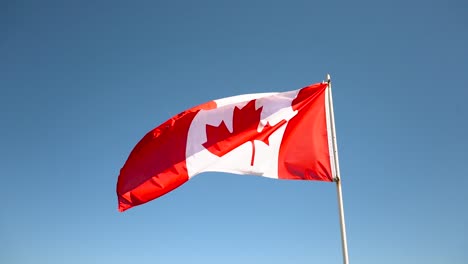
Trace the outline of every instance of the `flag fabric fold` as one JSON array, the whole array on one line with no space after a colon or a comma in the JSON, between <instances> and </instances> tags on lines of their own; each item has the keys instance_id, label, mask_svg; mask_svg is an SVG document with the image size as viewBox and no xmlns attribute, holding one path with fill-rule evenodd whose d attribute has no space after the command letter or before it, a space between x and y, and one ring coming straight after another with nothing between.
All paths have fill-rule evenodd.
<instances>
[{"instance_id":1,"label":"flag fabric fold","mask_svg":"<svg viewBox=\"0 0 468 264\"><path fill-rule=\"evenodd\" d=\"M147 133L133 149L120 172L117 184L117 193L120 211L124 211L134 206L142 204L166 194L184 183L197 174L210 171L255 175L278 179L333 181L336 176L332 167L334 161L330 128L328 83L318 83L296 90L287 92L248 94L214 100L187 110L173 117Z\"/></svg>"}]
</instances>

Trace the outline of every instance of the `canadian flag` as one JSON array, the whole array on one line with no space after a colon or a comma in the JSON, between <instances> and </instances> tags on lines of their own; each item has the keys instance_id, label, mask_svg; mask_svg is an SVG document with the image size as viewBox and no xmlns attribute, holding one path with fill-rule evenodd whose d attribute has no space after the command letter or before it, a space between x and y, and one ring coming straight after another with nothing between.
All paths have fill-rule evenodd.
<instances>
[{"instance_id":1,"label":"canadian flag","mask_svg":"<svg viewBox=\"0 0 468 264\"><path fill-rule=\"evenodd\" d=\"M278 179L287 179L333 181L336 177L332 141L328 83L318 83L301 89L287 92L249 94L214 100L187 110L173 117L146 134L134 148L120 172L117 184L117 192L119 204L119 211L124 211L134 206L148 202L169 192L199 173L210 171L255 175Z\"/></svg>"}]
</instances>

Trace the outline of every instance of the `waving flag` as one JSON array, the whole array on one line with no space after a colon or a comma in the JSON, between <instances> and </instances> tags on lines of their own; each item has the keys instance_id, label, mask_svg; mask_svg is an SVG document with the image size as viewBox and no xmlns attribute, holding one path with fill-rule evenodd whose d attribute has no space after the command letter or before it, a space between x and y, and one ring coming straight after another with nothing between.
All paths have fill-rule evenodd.
<instances>
[{"instance_id":1,"label":"waving flag","mask_svg":"<svg viewBox=\"0 0 468 264\"><path fill-rule=\"evenodd\" d=\"M149 201L168 193L199 173L211 171L256 175L278 179L333 181L336 177L333 154L328 87L328 83L319 83L289 92L249 94L214 100L187 110L173 117L146 134L134 148L120 172L117 185L117 191L120 212L132 207Z\"/></svg>"}]
</instances>

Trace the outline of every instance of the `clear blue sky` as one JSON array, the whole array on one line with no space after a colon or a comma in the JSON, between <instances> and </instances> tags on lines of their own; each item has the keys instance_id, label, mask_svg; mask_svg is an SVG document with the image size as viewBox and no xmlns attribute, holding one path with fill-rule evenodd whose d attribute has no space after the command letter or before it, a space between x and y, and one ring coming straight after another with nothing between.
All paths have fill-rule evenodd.
<instances>
[{"instance_id":1,"label":"clear blue sky","mask_svg":"<svg viewBox=\"0 0 468 264\"><path fill-rule=\"evenodd\" d=\"M333 78L335 111L351 263L468 263L468 171L467 167L468 131L468 4L464 1L240 1L10 1L0 2L0 167L2 206L0 213L0 263L217 263L341 263L341 248L335 184L319 182L282 181L220 173L204 173L164 197L122 213L118 213L115 187L119 171L134 146L146 132L180 111L208 100L246 93L294 90L323 80L328 72Z\"/></svg>"}]
</instances>

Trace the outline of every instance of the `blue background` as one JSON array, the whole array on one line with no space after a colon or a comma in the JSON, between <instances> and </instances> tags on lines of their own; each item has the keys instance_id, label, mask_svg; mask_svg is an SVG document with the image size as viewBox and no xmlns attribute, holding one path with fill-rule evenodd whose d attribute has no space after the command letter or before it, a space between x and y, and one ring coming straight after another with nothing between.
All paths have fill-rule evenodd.
<instances>
[{"instance_id":1,"label":"blue background","mask_svg":"<svg viewBox=\"0 0 468 264\"><path fill-rule=\"evenodd\" d=\"M351 263L467 263L468 251L467 135L468 57L468 4L464 1L167 1L0 1L0 175L1 185L0 238L0 263L341 263L341 249L335 184L320 182L283 181L221 173L201 174L166 196L122 213L118 213L115 189L118 174L132 148L146 132L172 116L192 106L214 99L238 94L292 90L324 80L327 73L332 74L336 120Z\"/></svg>"}]
</instances>

